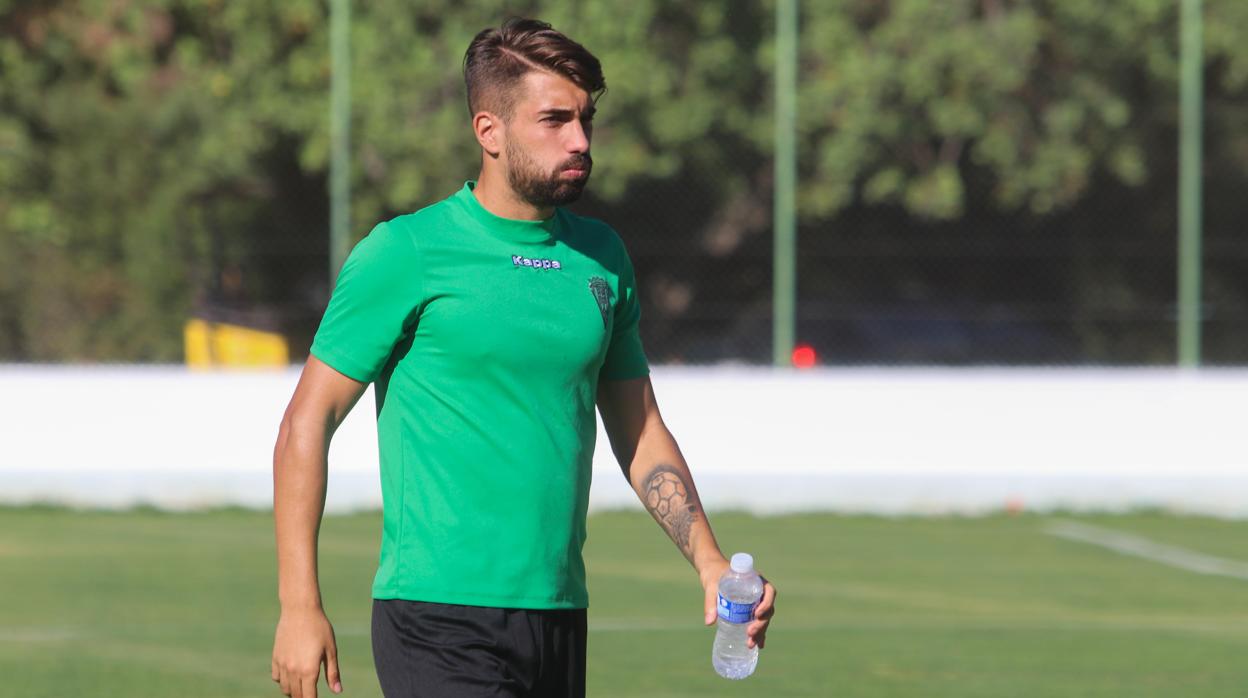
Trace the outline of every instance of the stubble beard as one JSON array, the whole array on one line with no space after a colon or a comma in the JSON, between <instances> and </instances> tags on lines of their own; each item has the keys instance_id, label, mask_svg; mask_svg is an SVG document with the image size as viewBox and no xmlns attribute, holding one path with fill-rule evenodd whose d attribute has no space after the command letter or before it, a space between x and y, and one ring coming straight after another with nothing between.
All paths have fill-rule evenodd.
<instances>
[{"instance_id":1,"label":"stubble beard","mask_svg":"<svg viewBox=\"0 0 1248 698\"><path fill-rule=\"evenodd\" d=\"M552 173L545 173L523 148L513 141L508 139L505 146L508 160L506 175L510 187L523 201L538 208L545 208L567 205L579 199L587 183L592 166L592 157L587 153L573 156L559 165ZM579 169L585 172L584 176L574 179L564 179L559 176L567 169Z\"/></svg>"}]
</instances>

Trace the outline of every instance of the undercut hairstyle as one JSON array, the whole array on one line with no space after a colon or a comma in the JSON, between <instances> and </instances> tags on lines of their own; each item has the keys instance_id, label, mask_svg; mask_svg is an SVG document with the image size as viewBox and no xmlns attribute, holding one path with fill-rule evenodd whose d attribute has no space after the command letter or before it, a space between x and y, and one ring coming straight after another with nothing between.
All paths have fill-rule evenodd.
<instances>
[{"instance_id":1,"label":"undercut hairstyle","mask_svg":"<svg viewBox=\"0 0 1248 698\"><path fill-rule=\"evenodd\" d=\"M491 111L506 120L512 116L523 77L529 72L544 71L566 78L588 93L594 103L607 88L599 60L580 44L552 28L550 24L534 19L510 18L499 28L488 28L478 33L467 48L463 66L470 116L482 111Z\"/></svg>"}]
</instances>

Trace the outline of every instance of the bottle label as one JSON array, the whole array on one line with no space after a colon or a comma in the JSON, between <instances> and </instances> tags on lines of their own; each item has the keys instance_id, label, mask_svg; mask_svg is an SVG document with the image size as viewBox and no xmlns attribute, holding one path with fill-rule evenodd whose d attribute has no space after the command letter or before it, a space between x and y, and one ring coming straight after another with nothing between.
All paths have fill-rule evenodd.
<instances>
[{"instance_id":1,"label":"bottle label","mask_svg":"<svg viewBox=\"0 0 1248 698\"><path fill-rule=\"evenodd\" d=\"M760 600L747 603L741 603L733 602L727 599L722 594L718 594L718 617L730 623L746 623L753 619L754 612Z\"/></svg>"}]
</instances>

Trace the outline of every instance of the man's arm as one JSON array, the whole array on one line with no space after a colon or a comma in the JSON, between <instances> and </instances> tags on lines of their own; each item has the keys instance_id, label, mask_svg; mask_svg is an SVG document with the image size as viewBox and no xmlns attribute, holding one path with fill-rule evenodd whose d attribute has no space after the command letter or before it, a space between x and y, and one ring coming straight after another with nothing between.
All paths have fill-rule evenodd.
<instances>
[{"instance_id":1,"label":"man's arm","mask_svg":"<svg viewBox=\"0 0 1248 698\"><path fill-rule=\"evenodd\" d=\"M705 593L704 620L707 625L715 623L718 579L729 564L719 548L701 503L688 466L674 438L662 420L649 376L625 381L599 381L597 403L614 453L626 478L647 509L697 571ZM750 646L764 647L767 627L774 612L775 587L767 581L763 598L747 631Z\"/></svg>"},{"instance_id":2,"label":"man's arm","mask_svg":"<svg viewBox=\"0 0 1248 698\"><path fill-rule=\"evenodd\" d=\"M274 511L278 565L278 590L281 613L277 628L272 661L272 679L280 684L283 693L294 698L315 698L321 662L325 663L327 683L336 694L342 691L333 630L322 608L317 571L317 540L325 501L329 444L334 432L363 393L367 385L343 375L317 359L310 356L282 420L274 452Z\"/></svg>"}]
</instances>

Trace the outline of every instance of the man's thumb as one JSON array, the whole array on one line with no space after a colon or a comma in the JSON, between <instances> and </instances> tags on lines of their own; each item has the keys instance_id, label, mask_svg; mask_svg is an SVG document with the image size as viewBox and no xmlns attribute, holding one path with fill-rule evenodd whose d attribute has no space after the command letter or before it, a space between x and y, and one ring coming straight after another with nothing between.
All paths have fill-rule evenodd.
<instances>
[{"instance_id":1,"label":"man's thumb","mask_svg":"<svg viewBox=\"0 0 1248 698\"><path fill-rule=\"evenodd\" d=\"M711 625L715 622L717 614L716 602L718 595L708 590L706 595L704 607L704 621L705 625Z\"/></svg>"},{"instance_id":2,"label":"man's thumb","mask_svg":"<svg viewBox=\"0 0 1248 698\"><path fill-rule=\"evenodd\" d=\"M335 693L342 693L342 687L338 663L335 650L331 648L326 657L326 680L331 690Z\"/></svg>"}]
</instances>

